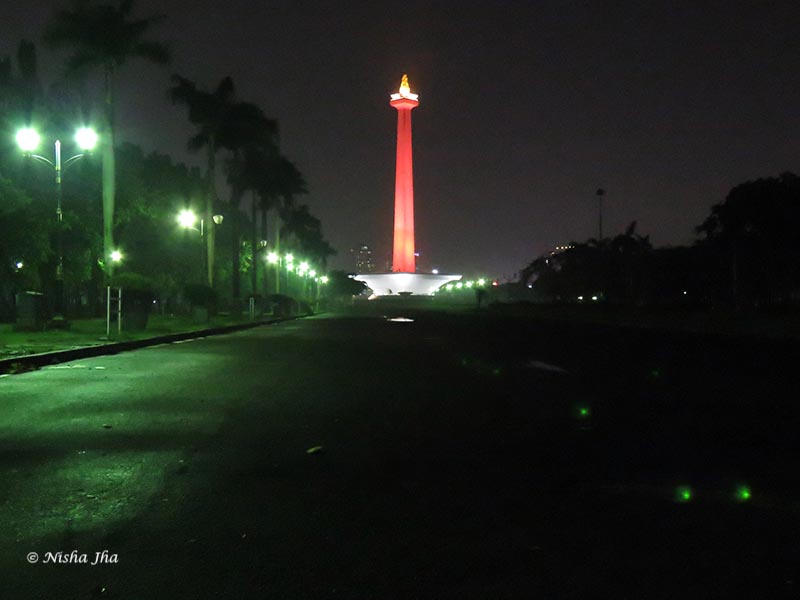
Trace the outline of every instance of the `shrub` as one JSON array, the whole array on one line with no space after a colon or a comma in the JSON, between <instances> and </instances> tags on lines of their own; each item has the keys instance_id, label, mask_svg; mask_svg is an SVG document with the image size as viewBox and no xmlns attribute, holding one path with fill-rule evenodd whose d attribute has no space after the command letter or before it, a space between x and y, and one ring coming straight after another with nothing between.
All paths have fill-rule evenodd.
<instances>
[{"instance_id":1,"label":"shrub","mask_svg":"<svg viewBox=\"0 0 800 600\"><path fill-rule=\"evenodd\" d=\"M217 292L208 286L201 284L190 284L185 286L184 291L184 296L189 303L193 306L199 306L211 309L216 305L217 299Z\"/></svg>"}]
</instances>

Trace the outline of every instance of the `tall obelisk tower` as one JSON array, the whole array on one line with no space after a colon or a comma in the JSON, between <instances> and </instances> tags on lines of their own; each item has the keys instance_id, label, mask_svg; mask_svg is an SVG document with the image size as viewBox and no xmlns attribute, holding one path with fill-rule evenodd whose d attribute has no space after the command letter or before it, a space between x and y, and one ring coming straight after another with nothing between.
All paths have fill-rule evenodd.
<instances>
[{"instance_id":1,"label":"tall obelisk tower","mask_svg":"<svg viewBox=\"0 0 800 600\"><path fill-rule=\"evenodd\" d=\"M411 110L419 105L417 94L411 93L407 75L404 73L398 93L391 95L390 105L398 111L395 201L392 272L412 273L416 272L414 236L414 202L413 183Z\"/></svg>"}]
</instances>

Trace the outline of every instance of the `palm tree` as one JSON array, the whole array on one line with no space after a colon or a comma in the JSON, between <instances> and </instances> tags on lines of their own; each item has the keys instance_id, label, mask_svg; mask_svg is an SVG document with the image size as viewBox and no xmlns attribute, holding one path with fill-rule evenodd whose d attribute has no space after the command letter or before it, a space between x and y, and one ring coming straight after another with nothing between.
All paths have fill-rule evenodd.
<instances>
[{"instance_id":1,"label":"palm tree","mask_svg":"<svg viewBox=\"0 0 800 600\"><path fill-rule=\"evenodd\" d=\"M104 78L104 102L101 149L102 154L104 270L109 277L113 272L113 263L108 259L113 249L113 232L116 177L114 135L114 87L116 72L132 59L139 58L158 64L166 64L169 60L169 51L163 44L145 39L146 33L164 18L159 15L136 19L132 19L133 0L121 0L116 4L91 2L87 0L76 0L72 8L58 11L45 31L45 41L54 47L70 47L73 53L67 62L67 74L80 74L92 71L101 71Z\"/></svg>"},{"instance_id":2,"label":"palm tree","mask_svg":"<svg viewBox=\"0 0 800 600\"><path fill-rule=\"evenodd\" d=\"M292 238L296 249L319 264L324 267L328 257L334 255L335 251L325 239L322 233L321 223L319 219L311 214L308 205L300 205L284 211L284 221L283 232Z\"/></svg>"},{"instance_id":3,"label":"palm tree","mask_svg":"<svg viewBox=\"0 0 800 600\"><path fill-rule=\"evenodd\" d=\"M251 267L252 291L256 291L258 264L256 255L258 250L258 238L256 212L256 196L264 186L264 182L271 161L278 153L277 137L278 133L277 122L266 117L261 109L250 103L242 102L235 105L229 114L229 118L224 129L221 133L221 144L233 153L225 165L231 190L231 211L239 210L245 193L250 190L253 195L251 206L251 237L253 258ZM239 256L240 234L238 227L239 219L234 219L236 229L232 238L232 288L234 300L240 297L240 263Z\"/></svg>"},{"instance_id":4,"label":"palm tree","mask_svg":"<svg viewBox=\"0 0 800 600\"><path fill-rule=\"evenodd\" d=\"M29 41L23 39L18 46L16 57L16 70L10 57L0 58L0 124L5 128L12 120L28 123L32 121L37 110L42 108L43 95L42 88L38 75L38 63L35 45Z\"/></svg>"},{"instance_id":5,"label":"palm tree","mask_svg":"<svg viewBox=\"0 0 800 600\"><path fill-rule=\"evenodd\" d=\"M231 187L231 197L230 204L233 211L238 211L247 191L251 191L253 196L251 204L251 241L252 261L251 265L252 293L256 292L258 239L256 212L256 191L259 185L266 162L262 149L249 147L235 149L231 157L226 164L228 176L228 181ZM238 226L239 219L235 219L235 228L232 238L232 294L235 301L240 297L240 259L239 252L241 233Z\"/></svg>"},{"instance_id":6,"label":"palm tree","mask_svg":"<svg viewBox=\"0 0 800 600\"><path fill-rule=\"evenodd\" d=\"M207 156L205 207L205 222L211 224L217 199L215 185L216 169L216 156L220 146L220 139L230 119L230 114L234 106L234 84L230 77L223 78L212 92L199 90L194 82L174 74L172 78L175 84L170 91L173 102L187 106L189 110L189 121L197 126L197 132L188 142L189 149L195 151L205 147ZM215 231L213 226L209 226L206 233L207 277L208 286L214 286Z\"/></svg>"},{"instance_id":7,"label":"palm tree","mask_svg":"<svg viewBox=\"0 0 800 600\"><path fill-rule=\"evenodd\" d=\"M265 170L258 193L260 202L261 216L261 229L266 238L268 229L267 224L269 210L276 210L279 221L279 225L275 228L276 238L273 243L276 252L280 252L280 239L281 227L280 223L282 216L286 216L294 206L294 198L298 195L307 193L307 187L304 177L293 163L284 156L279 155L270 160ZM276 270L275 292L279 292L279 271Z\"/></svg>"}]
</instances>

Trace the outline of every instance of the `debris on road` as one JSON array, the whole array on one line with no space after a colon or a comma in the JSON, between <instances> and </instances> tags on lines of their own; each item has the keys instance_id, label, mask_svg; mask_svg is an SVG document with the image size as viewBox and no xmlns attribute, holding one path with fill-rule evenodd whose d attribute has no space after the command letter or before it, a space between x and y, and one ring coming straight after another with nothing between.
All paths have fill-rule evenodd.
<instances>
[{"instance_id":1,"label":"debris on road","mask_svg":"<svg viewBox=\"0 0 800 600\"><path fill-rule=\"evenodd\" d=\"M536 360L532 360L527 363L527 365L529 368L565 374L569 372L567 370L561 367L554 365L541 361Z\"/></svg>"}]
</instances>

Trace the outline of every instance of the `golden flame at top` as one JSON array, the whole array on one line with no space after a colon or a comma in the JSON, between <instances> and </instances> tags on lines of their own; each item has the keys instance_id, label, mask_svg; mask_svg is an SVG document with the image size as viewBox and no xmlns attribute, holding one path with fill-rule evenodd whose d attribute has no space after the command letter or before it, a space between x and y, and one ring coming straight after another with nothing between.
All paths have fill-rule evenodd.
<instances>
[{"instance_id":1,"label":"golden flame at top","mask_svg":"<svg viewBox=\"0 0 800 600\"><path fill-rule=\"evenodd\" d=\"M410 88L407 74L403 74L399 90L400 95L407 97L410 92Z\"/></svg>"}]
</instances>

